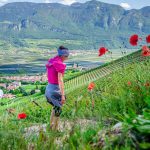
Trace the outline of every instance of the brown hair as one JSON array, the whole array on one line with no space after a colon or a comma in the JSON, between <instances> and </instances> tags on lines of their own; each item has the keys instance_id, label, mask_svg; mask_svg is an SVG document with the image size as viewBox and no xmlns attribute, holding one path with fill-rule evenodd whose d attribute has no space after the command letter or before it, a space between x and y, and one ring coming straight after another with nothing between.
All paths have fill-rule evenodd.
<instances>
[{"instance_id":1,"label":"brown hair","mask_svg":"<svg viewBox=\"0 0 150 150\"><path fill-rule=\"evenodd\" d=\"M69 49L63 46L60 46L59 48L60 50L67 49L67 50Z\"/></svg>"}]
</instances>

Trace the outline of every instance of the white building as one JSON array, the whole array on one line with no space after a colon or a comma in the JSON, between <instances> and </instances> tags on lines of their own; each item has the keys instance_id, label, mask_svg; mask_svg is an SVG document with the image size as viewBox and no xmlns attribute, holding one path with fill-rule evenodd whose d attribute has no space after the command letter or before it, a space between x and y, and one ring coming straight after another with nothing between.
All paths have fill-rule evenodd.
<instances>
[{"instance_id":1,"label":"white building","mask_svg":"<svg viewBox=\"0 0 150 150\"><path fill-rule=\"evenodd\" d=\"M4 94L3 92L4 91L0 89L0 100L2 98Z\"/></svg>"}]
</instances>

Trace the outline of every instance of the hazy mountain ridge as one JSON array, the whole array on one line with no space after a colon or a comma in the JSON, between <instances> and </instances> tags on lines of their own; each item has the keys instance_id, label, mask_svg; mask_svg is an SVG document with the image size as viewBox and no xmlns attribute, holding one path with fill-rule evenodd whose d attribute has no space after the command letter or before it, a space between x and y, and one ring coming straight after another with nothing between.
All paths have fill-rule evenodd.
<instances>
[{"instance_id":1,"label":"hazy mountain ridge","mask_svg":"<svg viewBox=\"0 0 150 150\"><path fill-rule=\"evenodd\" d=\"M16 38L49 38L72 39L79 39L87 41L95 41L94 45L101 42L109 46L116 47L120 42L125 41L124 39L128 38L129 35L133 33L139 33L143 35L150 33L150 6L145 7L141 9L124 10L121 6L110 4L104 3L97 1L93 0L85 3L75 3L69 6L56 3L48 3L50 4L25 2L19 3L20 2L10 3L0 7L0 26L1 38L13 37Z\"/></svg>"}]
</instances>

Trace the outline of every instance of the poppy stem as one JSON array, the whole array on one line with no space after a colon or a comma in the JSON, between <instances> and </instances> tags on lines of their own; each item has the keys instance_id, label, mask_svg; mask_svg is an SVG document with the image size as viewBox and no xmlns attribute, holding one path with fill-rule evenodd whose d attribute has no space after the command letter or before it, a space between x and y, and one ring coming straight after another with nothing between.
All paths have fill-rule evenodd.
<instances>
[{"instance_id":1,"label":"poppy stem","mask_svg":"<svg viewBox=\"0 0 150 150\"><path fill-rule=\"evenodd\" d=\"M34 104L42 109L43 109L42 106L40 106L37 102L33 101L32 101Z\"/></svg>"}]
</instances>

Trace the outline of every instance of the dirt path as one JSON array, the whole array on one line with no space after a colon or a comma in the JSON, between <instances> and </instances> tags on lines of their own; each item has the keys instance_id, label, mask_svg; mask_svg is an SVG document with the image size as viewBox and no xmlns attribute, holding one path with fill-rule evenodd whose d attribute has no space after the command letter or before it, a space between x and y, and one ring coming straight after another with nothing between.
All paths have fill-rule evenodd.
<instances>
[{"instance_id":1,"label":"dirt path","mask_svg":"<svg viewBox=\"0 0 150 150\"><path fill-rule=\"evenodd\" d=\"M55 142L56 145L59 145L59 147L63 147L63 143L62 143L64 139L68 138L70 133L72 130L74 126L75 125L77 124L82 127L81 128L82 131L89 125L95 126L97 123L97 122L93 120L83 119L78 119L74 121L64 120L61 119L59 123L59 127L58 128L60 132L65 132L64 136L62 137L57 137L54 142ZM39 135L40 131L47 132L48 132L47 129L47 124L36 124L38 125L34 125L30 127L26 128L25 128L24 132L25 131L24 137L26 138L30 138L29 137L34 135L37 136ZM34 144L32 143L31 142L28 146L28 150L34 150Z\"/></svg>"},{"instance_id":2,"label":"dirt path","mask_svg":"<svg viewBox=\"0 0 150 150\"><path fill-rule=\"evenodd\" d=\"M93 126L97 124L97 122L93 120L83 119L78 119L74 121L65 120L61 120L60 119L58 128L60 132L69 131L71 131L72 127L73 129L74 124L77 124L82 127L82 131L83 130L89 125L93 125ZM33 134L38 136L40 131L42 130L42 131L46 132L47 124L37 124L39 125L34 125L30 127L24 129L26 130L24 130L25 132L24 136L27 137L32 136L30 135L34 135Z\"/></svg>"}]
</instances>

